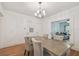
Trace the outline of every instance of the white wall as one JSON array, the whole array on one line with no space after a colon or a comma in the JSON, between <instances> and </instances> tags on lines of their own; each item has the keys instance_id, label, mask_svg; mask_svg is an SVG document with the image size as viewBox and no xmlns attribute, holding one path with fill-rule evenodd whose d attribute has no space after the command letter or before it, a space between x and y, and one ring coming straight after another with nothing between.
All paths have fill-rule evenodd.
<instances>
[{"instance_id":1,"label":"white wall","mask_svg":"<svg viewBox=\"0 0 79 59\"><path fill-rule=\"evenodd\" d=\"M29 25L33 27L34 27L34 32L36 36L38 32L41 33L41 24L40 20L34 17L32 17L25 15L10 11L6 10L3 10L4 17L2 18L0 18L0 48L2 48L14 45L24 43L24 35L25 37L28 31ZM24 28L25 28L25 29L24 30Z\"/></svg>"},{"instance_id":2,"label":"white wall","mask_svg":"<svg viewBox=\"0 0 79 59\"><path fill-rule=\"evenodd\" d=\"M17 44L24 43L24 36L26 36L26 34L28 31L29 26L35 27L34 28L34 32L36 36L38 32L41 33L46 34L50 34L51 30L51 25L50 27L51 24L50 23L54 21L66 19L68 19L69 17L70 21L70 28L71 26L70 30L71 36L70 41L74 43L74 47L73 48L77 50L79 50L79 35L78 37L79 33L78 30L79 32L79 26L78 28L79 22L78 24L79 20L79 6L75 7L66 11L61 12L53 16L43 19L42 18L40 22L40 19L38 19L34 17L32 17L25 15L10 11L4 10L3 11L1 7L0 10L2 10L2 11L4 15L4 17L2 18L0 18L0 48L2 48L10 46ZM24 29L25 27L25 31Z\"/></svg>"},{"instance_id":3,"label":"white wall","mask_svg":"<svg viewBox=\"0 0 79 59\"><path fill-rule=\"evenodd\" d=\"M2 43L1 38L1 28L2 30L1 26L2 28L1 24L2 18L0 15L0 48L2 45L1 41ZM0 13L2 13L3 12L1 4L1 1L0 3Z\"/></svg>"},{"instance_id":4,"label":"white wall","mask_svg":"<svg viewBox=\"0 0 79 59\"><path fill-rule=\"evenodd\" d=\"M78 27L79 23L79 6L77 6L73 8L59 13L47 18L43 19L43 23L44 21L43 26L43 33L46 34L44 33L49 34L50 34L51 30L51 22L65 19L70 19L70 34L71 34L70 38L70 42L74 43L74 48L73 46L74 49L79 51L79 31L78 33L79 29L79 25Z\"/></svg>"}]
</instances>

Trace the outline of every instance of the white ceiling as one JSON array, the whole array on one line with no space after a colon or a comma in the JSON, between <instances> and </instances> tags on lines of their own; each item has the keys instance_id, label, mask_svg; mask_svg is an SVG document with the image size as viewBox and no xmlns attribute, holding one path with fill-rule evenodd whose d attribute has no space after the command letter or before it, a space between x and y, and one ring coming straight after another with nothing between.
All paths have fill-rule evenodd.
<instances>
[{"instance_id":1,"label":"white ceiling","mask_svg":"<svg viewBox=\"0 0 79 59\"><path fill-rule=\"evenodd\" d=\"M35 11L38 9L38 2L2 2L2 7L5 9L13 11L20 13L22 13L30 16L34 16ZM57 13L68 9L76 6L79 5L79 2L43 2L42 5L42 9L43 7L46 11L46 17L51 16Z\"/></svg>"}]
</instances>

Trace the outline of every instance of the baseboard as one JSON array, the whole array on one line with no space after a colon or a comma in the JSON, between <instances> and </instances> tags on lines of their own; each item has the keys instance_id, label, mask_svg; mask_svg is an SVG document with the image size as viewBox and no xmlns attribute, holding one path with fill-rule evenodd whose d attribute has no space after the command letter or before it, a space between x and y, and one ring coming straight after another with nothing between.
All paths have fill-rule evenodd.
<instances>
[{"instance_id":1,"label":"baseboard","mask_svg":"<svg viewBox=\"0 0 79 59\"><path fill-rule=\"evenodd\" d=\"M74 47L70 48L77 51L79 51L79 47L72 46Z\"/></svg>"},{"instance_id":2,"label":"baseboard","mask_svg":"<svg viewBox=\"0 0 79 59\"><path fill-rule=\"evenodd\" d=\"M11 47L24 44L25 43L17 43L19 44L15 44L6 46L0 47L0 49L8 48Z\"/></svg>"}]
</instances>

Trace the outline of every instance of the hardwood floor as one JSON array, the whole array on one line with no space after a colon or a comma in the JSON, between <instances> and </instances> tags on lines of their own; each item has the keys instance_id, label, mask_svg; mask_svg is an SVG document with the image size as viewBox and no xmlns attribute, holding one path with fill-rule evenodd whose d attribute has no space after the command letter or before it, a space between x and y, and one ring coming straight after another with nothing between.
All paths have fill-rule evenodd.
<instances>
[{"instance_id":1,"label":"hardwood floor","mask_svg":"<svg viewBox=\"0 0 79 59\"><path fill-rule=\"evenodd\" d=\"M14 46L1 49L0 50L0 56L23 56L24 54L24 52L25 48L23 47L25 47L24 44L22 44Z\"/></svg>"},{"instance_id":2,"label":"hardwood floor","mask_svg":"<svg viewBox=\"0 0 79 59\"><path fill-rule=\"evenodd\" d=\"M24 56L24 52L25 46L24 44L20 44L15 46L14 46L1 49L0 50L0 56ZM76 51L71 49L70 54L70 56L79 56L79 51Z\"/></svg>"},{"instance_id":3,"label":"hardwood floor","mask_svg":"<svg viewBox=\"0 0 79 59\"><path fill-rule=\"evenodd\" d=\"M79 51L73 50L71 48L70 55L71 56L79 56Z\"/></svg>"}]
</instances>

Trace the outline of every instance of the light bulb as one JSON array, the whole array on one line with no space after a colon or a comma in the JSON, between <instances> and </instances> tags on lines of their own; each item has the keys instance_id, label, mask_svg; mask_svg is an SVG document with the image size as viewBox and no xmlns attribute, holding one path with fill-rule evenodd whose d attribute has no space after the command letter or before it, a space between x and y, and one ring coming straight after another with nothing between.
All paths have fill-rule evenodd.
<instances>
[{"instance_id":1,"label":"light bulb","mask_svg":"<svg viewBox=\"0 0 79 59\"><path fill-rule=\"evenodd\" d=\"M37 16L41 18L43 16L40 14Z\"/></svg>"},{"instance_id":2,"label":"light bulb","mask_svg":"<svg viewBox=\"0 0 79 59\"><path fill-rule=\"evenodd\" d=\"M38 13L41 11L37 10L37 14Z\"/></svg>"},{"instance_id":3,"label":"light bulb","mask_svg":"<svg viewBox=\"0 0 79 59\"><path fill-rule=\"evenodd\" d=\"M37 16L37 13L33 14L36 16Z\"/></svg>"},{"instance_id":4,"label":"light bulb","mask_svg":"<svg viewBox=\"0 0 79 59\"><path fill-rule=\"evenodd\" d=\"M44 16L46 15L45 10L42 11Z\"/></svg>"}]
</instances>

